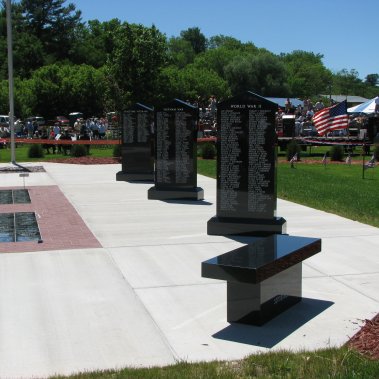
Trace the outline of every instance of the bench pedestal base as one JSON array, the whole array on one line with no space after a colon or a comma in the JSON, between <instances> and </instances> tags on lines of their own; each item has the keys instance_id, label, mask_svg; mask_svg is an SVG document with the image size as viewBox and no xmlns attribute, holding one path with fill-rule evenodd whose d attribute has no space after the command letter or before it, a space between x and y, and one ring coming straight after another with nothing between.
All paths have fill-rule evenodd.
<instances>
[{"instance_id":1,"label":"bench pedestal base","mask_svg":"<svg viewBox=\"0 0 379 379\"><path fill-rule=\"evenodd\" d=\"M301 301L301 294L302 264L300 263L257 284L231 282L227 281L227 321L260 326L272 319L295 304Z\"/></svg>"}]
</instances>

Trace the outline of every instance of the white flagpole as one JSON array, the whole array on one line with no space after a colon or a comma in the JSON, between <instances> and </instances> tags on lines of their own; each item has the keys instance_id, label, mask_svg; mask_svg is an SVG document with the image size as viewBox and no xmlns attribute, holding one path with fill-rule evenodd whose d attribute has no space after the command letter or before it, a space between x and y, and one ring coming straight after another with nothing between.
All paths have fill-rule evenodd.
<instances>
[{"instance_id":1,"label":"white flagpole","mask_svg":"<svg viewBox=\"0 0 379 379\"><path fill-rule=\"evenodd\" d=\"M14 119L14 95L13 91L14 87L13 78L13 57L12 34L11 11L11 0L6 0L7 37L8 53L8 63L9 97L9 123L11 134L11 163L16 165L15 156L15 142Z\"/></svg>"}]
</instances>

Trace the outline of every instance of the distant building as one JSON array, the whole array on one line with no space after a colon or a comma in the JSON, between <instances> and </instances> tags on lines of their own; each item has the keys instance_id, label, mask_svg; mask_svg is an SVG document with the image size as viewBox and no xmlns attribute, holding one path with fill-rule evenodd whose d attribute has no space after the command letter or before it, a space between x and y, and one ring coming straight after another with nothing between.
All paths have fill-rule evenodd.
<instances>
[{"instance_id":1,"label":"distant building","mask_svg":"<svg viewBox=\"0 0 379 379\"><path fill-rule=\"evenodd\" d=\"M268 100L272 102L277 103L280 108L284 109L287 98L271 97L264 97ZM302 101L297 98L289 98L290 101L293 107L295 108L299 105L303 106L303 101Z\"/></svg>"},{"instance_id":2,"label":"distant building","mask_svg":"<svg viewBox=\"0 0 379 379\"><path fill-rule=\"evenodd\" d=\"M363 103L369 100L369 99L362 97L358 96L346 95L327 95L323 94L319 96L329 98L332 100L337 103L339 103L345 100L347 101L347 106L350 107Z\"/></svg>"}]
</instances>

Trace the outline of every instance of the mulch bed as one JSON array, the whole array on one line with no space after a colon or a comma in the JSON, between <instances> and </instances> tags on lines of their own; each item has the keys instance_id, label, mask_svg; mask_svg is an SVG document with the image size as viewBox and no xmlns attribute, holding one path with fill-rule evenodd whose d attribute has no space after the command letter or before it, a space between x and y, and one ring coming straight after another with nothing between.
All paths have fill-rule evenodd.
<instances>
[{"instance_id":1,"label":"mulch bed","mask_svg":"<svg viewBox=\"0 0 379 379\"><path fill-rule=\"evenodd\" d=\"M379 313L371 320L365 320L365 323L363 327L347 342L347 346L356 350L360 353L371 359L375 360L379 360Z\"/></svg>"}]
</instances>

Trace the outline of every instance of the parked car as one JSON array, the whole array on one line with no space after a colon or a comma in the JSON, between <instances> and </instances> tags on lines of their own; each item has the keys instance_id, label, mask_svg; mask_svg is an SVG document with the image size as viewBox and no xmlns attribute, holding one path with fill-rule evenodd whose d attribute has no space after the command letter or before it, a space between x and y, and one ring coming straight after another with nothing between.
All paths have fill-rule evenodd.
<instances>
[{"instance_id":1,"label":"parked car","mask_svg":"<svg viewBox=\"0 0 379 379\"><path fill-rule=\"evenodd\" d=\"M8 127L9 125L9 116L7 115L0 115L0 126Z\"/></svg>"},{"instance_id":2,"label":"parked car","mask_svg":"<svg viewBox=\"0 0 379 379\"><path fill-rule=\"evenodd\" d=\"M68 126L69 124L69 119L67 117L63 116L57 116L55 120L55 122L58 122L60 126Z\"/></svg>"},{"instance_id":3,"label":"parked car","mask_svg":"<svg viewBox=\"0 0 379 379\"><path fill-rule=\"evenodd\" d=\"M37 122L39 128L40 127L46 125L45 119L43 117L39 116L30 116L32 117L28 117L25 121L26 122L31 121L32 123Z\"/></svg>"}]
</instances>

